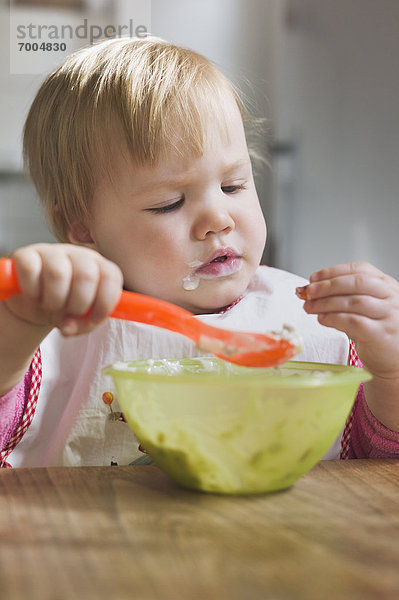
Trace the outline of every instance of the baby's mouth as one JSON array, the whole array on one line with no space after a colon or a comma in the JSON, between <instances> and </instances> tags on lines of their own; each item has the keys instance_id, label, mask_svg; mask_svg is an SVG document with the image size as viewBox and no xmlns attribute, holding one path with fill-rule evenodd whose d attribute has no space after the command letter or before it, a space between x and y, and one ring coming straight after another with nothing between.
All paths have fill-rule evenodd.
<instances>
[{"instance_id":1,"label":"baby's mouth","mask_svg":"<svg viewBox=\"0 0 399 600\"><path fill-rule=\"evenodd\" d=\"M183 287L187 290L193 290L197 288L201 279L211 280L231 276L238 272L242 266L242 257L241 253L231 248L220 248L213 253L205 262L194 261L188 265L194 269L188 276L183 279Z\"/></svg>"},{"instance_id":2,"label":"baby's mouth","mask_svg":"<svg viewBox=\"0 0 399 600\"><path fill-rule=\"evenodd\" d=\"M222 248L215 251L206 261L199 265L195 272L199 274L213 271L216 269L212 269L212 265L216 265L219 263L223 263L237 261L241 261L241 254L235 250L229 247L227 248Z\"/></svg>"},{"instance_id":3,"label":"baby's mouth","mask_svg":"<svg viewBox=\"0 0 399 600\"><path fill-rule=\"evenodd\" d=\"M225 255L218 257L212 260L211 262L215 263L216 262L224 262L229 258Z\"/></svg>"}]
</instances>

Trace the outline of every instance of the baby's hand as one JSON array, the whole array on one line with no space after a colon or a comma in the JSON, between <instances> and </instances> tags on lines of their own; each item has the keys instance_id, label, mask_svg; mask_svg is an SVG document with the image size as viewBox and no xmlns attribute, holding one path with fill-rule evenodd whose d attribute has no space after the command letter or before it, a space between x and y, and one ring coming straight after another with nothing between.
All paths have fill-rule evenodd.
<instances>
[{"instance_id":1,"label":"baby's hand","mask_svg":"<svg viewBox=\"0 0 399 600\"><path fill-rule=\"evenodd\" d=\"M34 244L16 250L11 256L15 263L18 280L22 293L7 300L7 308L18 318L33 324L59 328L64 335L69 336L89 332L105 319L115 306L120 296L123 278L119 267L93 250L79 246L67 244Z\"/></svg>"},{"instance_id":2,"label":"baby's hand","mask_svg":"<svg viewBox=\"0 0 399 600\"><path fill-rule=\"evenodd\" d=\"M310 282L302 296L306 296L304 307L307 313L317 314L319 322L326 326L335 328L344 332L355 342L357 352L363 363L373 375L390 379L399 378L399 282L369 264L360 262L334 266L317 272L311 275Z\"/></svg>"}]
</instances>

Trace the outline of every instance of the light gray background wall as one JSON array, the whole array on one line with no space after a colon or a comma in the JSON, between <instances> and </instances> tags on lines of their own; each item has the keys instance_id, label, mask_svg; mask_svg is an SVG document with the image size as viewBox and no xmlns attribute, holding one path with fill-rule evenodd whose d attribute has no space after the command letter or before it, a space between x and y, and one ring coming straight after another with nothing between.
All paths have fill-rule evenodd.
<instances>
[{"instance_id":1,"label":"light gray background wall","mask_svg":"<svg viewBox=\"0 0 399 600\"><path fill-rule=\"evenodd\" d=\"M275 120L276 136L293 146L293 152L275 162L276 236L278 265L306 276L315 269L332 264L354 260L367 260L399 278L399 246L398 239L399 209L399 120L398 116L399 80L399 1L393 0L291 0L279 3L278 28L279 34L275 54L278 65L274 84L277 91Z\"/></svg>"}]
</instances>

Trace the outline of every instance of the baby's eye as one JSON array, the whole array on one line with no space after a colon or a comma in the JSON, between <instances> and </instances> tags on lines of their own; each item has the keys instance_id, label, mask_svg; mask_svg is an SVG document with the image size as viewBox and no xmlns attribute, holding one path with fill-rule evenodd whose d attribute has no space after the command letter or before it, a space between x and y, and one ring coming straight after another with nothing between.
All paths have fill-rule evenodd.
<instances>
[{"instance_id":1,"label":"baby's eye","mask_svg":"<svg viewBox=\"0 0 399 600\"><path fill-rule=\"evenodd\" d=\"M182 198L171 204L168 204L158 207L147 209L149 211L158 214L163 214L168 212L172 212L178 209L182 206L184 202L184 198Z\"/></svg>"},{"instance_id":2,"label":"baby's eye","mask_svg":"<svg viewBox=\"0 0 399 600\"><path fill-rule=\"evenodd\" d=\"M246 186L243 184L232 184L234 185L222 186L221 188L224 193L229 194L233 194L237 192L238 191L246 189Z\"/></svg>"}]
</instances>

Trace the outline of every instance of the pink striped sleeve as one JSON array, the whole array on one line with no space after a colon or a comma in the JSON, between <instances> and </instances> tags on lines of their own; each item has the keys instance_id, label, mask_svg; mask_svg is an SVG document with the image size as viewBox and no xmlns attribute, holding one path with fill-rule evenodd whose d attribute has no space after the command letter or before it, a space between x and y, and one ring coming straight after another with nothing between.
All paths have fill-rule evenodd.
<instances>
[{"instance_id":1,"label":"pink striped sleeve","mask_svg":"<svg viewBox=\"0 0 399 600\"><path fill-rule=\"evenodd\" d=\"M30 367L23 380L0 399L1 411L1 425L0 468L5 468L13 466L7 460L9 456L17 445L21 440L28 429L34 417L40 391L42 375L42 371L41 352L39 347L32 359Z\"/></svg>"},{"instance_id":2,"label":"pink striped sleeve","mask_svg":"<svg viewBox=\"0 0 399 600\"><path fill-rule=\"evenodd\" d=\"M29 396L32 376L32 366L30 366L24 378L6 394L0 397L0 452L4 450L18 428L25 410Z\"/></svg>"},{"instance_id":3,"label":"pink striped sleeve","mask_svg":"<svg viewBox=\"0 0 399 600\"><path fill-rule=\"evenodd\" d=\"M349 447L348 458L399 458L399 432L395 432L387 428L375 418L368 407L363 390L363 386L360 386L357 396L354 408Z\"/></svg>"},{"instance_id":4,"label":"pink striped sleeve","mask_svg":"<svg viewBox=\"0 0 399 600\"><path fill-rule=\"evenodd\" d=\"M399 457L399 432L395 432L387 428L375 418L368 407L364 393L363 384L359 388L353 408L347 420L342 437L341 444L341 459L356 458L395 458ZM350 339L350 347L349 364L363 369L363 365L358 356L354 343Z\"/></svg>"}]
</instances>

